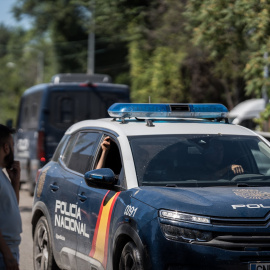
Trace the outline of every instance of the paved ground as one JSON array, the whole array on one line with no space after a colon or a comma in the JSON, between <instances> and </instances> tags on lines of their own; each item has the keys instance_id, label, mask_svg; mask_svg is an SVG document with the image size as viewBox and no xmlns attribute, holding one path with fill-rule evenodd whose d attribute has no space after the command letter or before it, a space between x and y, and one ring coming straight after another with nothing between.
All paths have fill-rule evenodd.
<instances>
[{"instance_id":1,"label":"paved ground","mask_svg":"<svg viewBox=\"0 0 270 270\"><path fill-rule=\"evenodd\" d=\"M20 206L19 204L20 209L23 226L22 241L20 247L20 270L33 270L33 258L32 254L33 252L33 243L31 229L31 217L32 205L33 197L31 197L26 189L27 188L23 185L21 190L20 193Z\"/></svg>"}]
</instances>

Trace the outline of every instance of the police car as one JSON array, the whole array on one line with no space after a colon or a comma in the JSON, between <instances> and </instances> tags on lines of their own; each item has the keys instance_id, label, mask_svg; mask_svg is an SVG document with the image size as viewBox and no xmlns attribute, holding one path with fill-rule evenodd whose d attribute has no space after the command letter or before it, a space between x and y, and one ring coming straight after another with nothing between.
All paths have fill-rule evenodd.
<instances>
[{"instance_id":1,"label":"police car","mask_svg":"<svg viewBox=\"0 0 270 270\"><path fill-rule=\"evenodd\" d=\"M255 270L270 269L270 145L266 140L247 128L227 123L227 107L219 104L125 104L116 103L109 108L108 112L111 118L78 122L68 129L58 146L51 161L38 172L32 216L34 246L33 255L35 269L74 269L109 270L122 269L145 270L206 269ZM103 166L97 166L103 157ZM106 140L109 146L103 147ZM102 154L106 147L106 156Z\"/></svg>"}]
</instances>

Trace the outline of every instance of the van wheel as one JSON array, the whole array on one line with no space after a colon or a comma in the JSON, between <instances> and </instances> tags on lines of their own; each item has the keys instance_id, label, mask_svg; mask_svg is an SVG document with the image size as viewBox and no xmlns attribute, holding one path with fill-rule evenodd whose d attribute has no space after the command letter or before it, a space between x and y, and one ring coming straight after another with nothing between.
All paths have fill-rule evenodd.
<instances>
[{"instance_id":1,"label":"van wheel","mask_svg":"<svg viewBox=\"0 0 270 270\"><path fill-rule=\"evenodd\" d=\"M56 264L53 255L51 238L47 221L45 217L44 216L39 219L39 220L35 228L34 234L33 249L33 260L34 270L55 270L59 269Z\"/></svg>"},{"instance_id":2,"label":"van wheel","mask_svg":"<svg viewBox=\"0 0 270 270\"><path fill-rule=\"evenodd\" d=\"M124 247L120 257L119 270L143 270L142 255L135 244L132 242L128 242Z\"/></svg>"}]
</instances>

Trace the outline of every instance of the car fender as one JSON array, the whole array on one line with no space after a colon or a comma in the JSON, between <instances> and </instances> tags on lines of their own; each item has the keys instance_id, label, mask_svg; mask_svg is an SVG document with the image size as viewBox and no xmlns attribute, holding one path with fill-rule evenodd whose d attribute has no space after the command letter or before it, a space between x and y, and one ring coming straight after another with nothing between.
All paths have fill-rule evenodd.
<instances>
[{"instance_id":1,"label":"car fender","mask_svg":"<svg viewBox=\"0 0 270 270\"><path fill-rule=\"evenodd\" d=\"M52 234L52 224L48 209L47 208L45 204L41 201L39 201L35 203L32 210L32 221L31 219L32 227L32 237L34 237L34 234L35 228L40 217L45 216L45 217L47 220L50 232L49 232L51 236L51 239L55 239L54 238ZM61 261L60 254L55 251L54 242L55 241L52 241L52 245L54 258L57 264L58 265L62 264L60 263Z\"/></svg>"},{"instance_id":2,"label":"car fender","mask_svg":"<svg viewBox=\"0 0 270 270\"><path fill-rule=\"evenodd\" d=\"M118 269L119 261L123 248L127 242L132 241L135 243L139 250L142 255L142 257L144 269L151 269L150 264L150 262L146 246L143 243L140 237L134 228L129 224L123 224L118 227L118 228L115 233L113 239L113 250L112 255L113 265L113 269Z\"/></svg>"}]
</instances>

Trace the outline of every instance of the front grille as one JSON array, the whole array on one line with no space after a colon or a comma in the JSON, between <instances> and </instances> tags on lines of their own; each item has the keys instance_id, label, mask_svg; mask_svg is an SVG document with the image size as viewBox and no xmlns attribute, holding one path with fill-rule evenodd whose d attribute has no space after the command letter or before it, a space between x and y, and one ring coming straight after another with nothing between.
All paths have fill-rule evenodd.
<instances>
[{"instance_id":1,"label":"front grille","mask_svg":"<svg viewBox=\"0 0 270 270\"><path fill-rule=\"evenodd\" d=\"M260 219L227 219L211 218L211 224L215 225L226 226L251 226L266 227L269 225L270 221L270 217L268 215L266 218Z\"/></svg>"},{"instance_id":2,"label":"front grille","mask_svg":"<svg viewBox=\"0 0 270 270\"><path fill-rule=\"evenodd\" d=\"M211 224L215 225L228 226L255 226L264 227L269 225L269 219L268 221L256 220L222 220L211 220Z\"/></svg>"},{"instance_id":3,"label":"front grille","mask_svg":"<svg viewBox=\"0 0 270 270\"><path fill-rule=\"evenodd\" d=\"M270 235L220 235L216 235L211 241L207 242L196 242L197 244L215 247L229 250L248 251L270 251Z\"/></svg>"}]
</instances>

